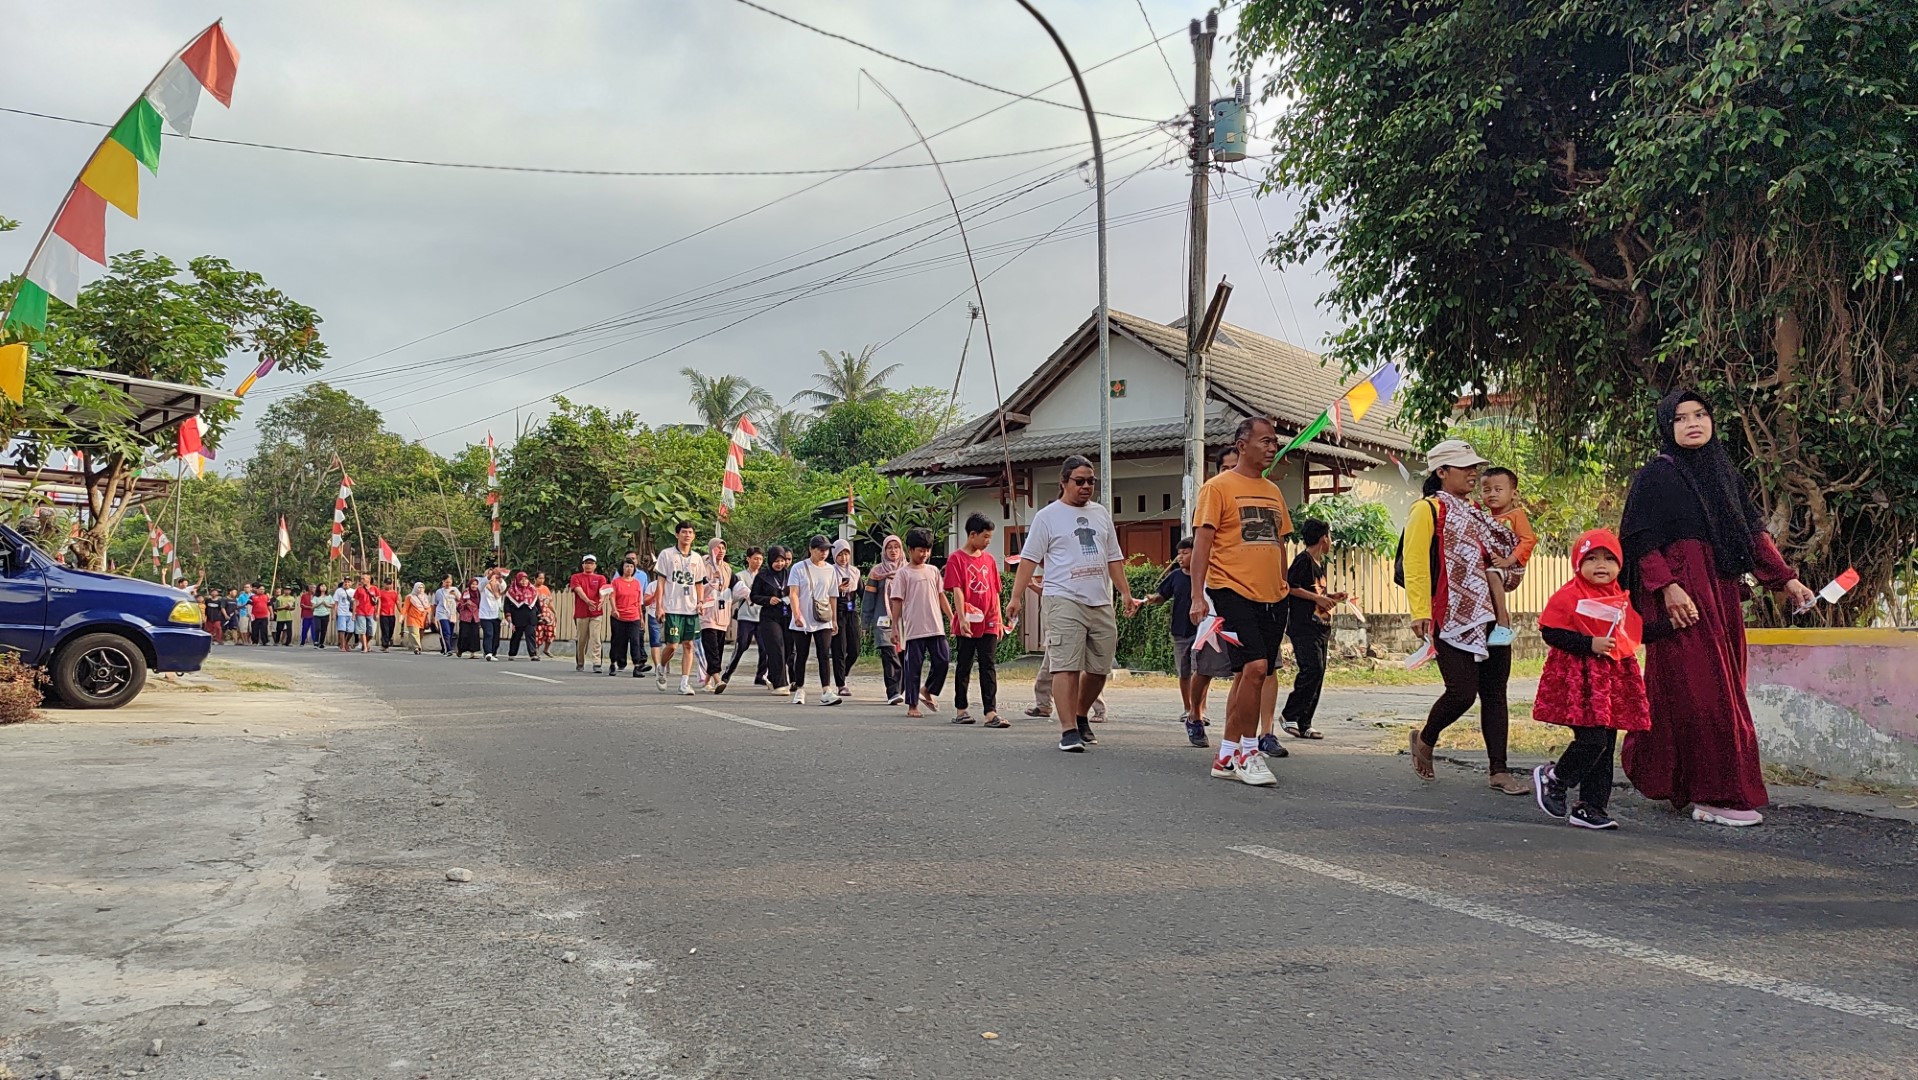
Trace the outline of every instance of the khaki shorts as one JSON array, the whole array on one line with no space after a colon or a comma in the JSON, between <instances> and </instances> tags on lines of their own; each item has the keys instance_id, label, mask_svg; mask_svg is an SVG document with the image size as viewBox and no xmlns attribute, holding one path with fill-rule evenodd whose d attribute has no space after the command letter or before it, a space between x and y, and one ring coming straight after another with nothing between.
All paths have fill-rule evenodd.
<instances>
[{"instance_id":1,"label":"khaki shorts","mask_svg":"<svg viewBox=\"0 0 1918 1080\"><path fill-rule=\"evenodd\" d=\"M1043 597L1044 634L1047 666L1053 672L1080 672L1097 675L1109 675L1114 665L1118 633L1114 607L1109 604L1097 607L1089 606L1065 596L1053 595Z\"/></svg>"}]
</instances>

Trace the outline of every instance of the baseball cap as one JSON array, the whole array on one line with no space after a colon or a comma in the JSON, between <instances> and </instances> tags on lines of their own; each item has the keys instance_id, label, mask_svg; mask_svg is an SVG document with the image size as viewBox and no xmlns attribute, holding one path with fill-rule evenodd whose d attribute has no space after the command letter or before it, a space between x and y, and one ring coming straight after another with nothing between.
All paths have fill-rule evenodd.
<instances>
[{"instance_id":1,"label":"baseball cap","mask_svg":"<svg viewBox=\"0 0 1918 1080\"><path fill-rule=\"evenodd\" d=\"M582 556L581 561L582 563L587 562L597 562L596 555L589 553Z\"/></svg>"},{"instance_id":2,"label":"baseball cap","mask_svg":"<svg viewBox=\"0 0 1918 1080\"><path fill-rule=\"evenodd\" d=\"M1464 440L1454 439L1446 439L1426 450L1427 472L1433 472L1442 467L1470 467L1488 464L1488 460L1478 454L1474 448Z\"/></svg>"}]
</instances>

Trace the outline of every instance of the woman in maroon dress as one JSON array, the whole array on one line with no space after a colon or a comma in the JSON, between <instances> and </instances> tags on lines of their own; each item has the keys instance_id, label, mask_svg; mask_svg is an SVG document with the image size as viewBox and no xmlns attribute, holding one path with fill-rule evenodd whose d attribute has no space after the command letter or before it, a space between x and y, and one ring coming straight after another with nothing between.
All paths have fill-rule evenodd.
<instances>
[{"instance_id":1,"label":"woman in maroon dress","mask_svg":"<svg viewBox=\"0 0 1918 1080\"><path fill-rule=\"evenodd\" d=\"M1747 827L1763 821L1758 809L1768 803L1754 725L1745 692L1747 657L1742 603L1751 594L1743 579L1749 573L1795 608L1813 595L1781 557L1723 444L1716 438L1709 405L1693 390L1670 393L1657 408L1663 451L1634 477L1625 507L1622 532L1627 585L1643 621L1647 653L1645 679L1652 720L1651 731L1628 733L1621 756L1625 773L1644 796L1691 808L1695 821Z\"/></svg>"}]
</instances>

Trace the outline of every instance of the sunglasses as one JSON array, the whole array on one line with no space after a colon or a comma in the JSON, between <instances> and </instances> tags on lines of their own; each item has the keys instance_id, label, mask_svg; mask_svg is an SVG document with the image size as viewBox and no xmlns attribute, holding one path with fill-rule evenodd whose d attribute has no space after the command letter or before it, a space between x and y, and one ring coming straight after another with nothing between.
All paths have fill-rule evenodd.
<instances>
[{"instance_id":1,"label":"sunglasses","mask_svg":"<svg viewBox=\"0 0 1918 1080\"><path fill-rule=\"evenodd\" d=\"M1080 486L1091 486L1096 483L1096 476L1074 476L1068 478L1068 482Z\"/></svg>"}]
</instances>

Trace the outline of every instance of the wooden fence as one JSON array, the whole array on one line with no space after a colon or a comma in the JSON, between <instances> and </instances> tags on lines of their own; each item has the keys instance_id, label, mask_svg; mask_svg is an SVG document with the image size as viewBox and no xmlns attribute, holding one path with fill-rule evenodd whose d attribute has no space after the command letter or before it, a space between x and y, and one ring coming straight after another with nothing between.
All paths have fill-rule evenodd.
<instances>
[{"instance_id":1,"label":"wooden fence","mask_svg":"<svg viewBox=\"0 0 1918 1080\"><path fill-rule=\"evenodd\" d=\"M1409 614L1406 592L1393 582L1394 560L1389 556L1345 552L1334 554L1328 561L1328 585L1334 591L1345 591L1353 594L1361 610L1368 614ZM1547 599L1572 576L1569 556L1536 552L1528 563L1526 574L1518 589L1507 599L1511 611L1534 614L1541 611Z\"/></svg>"}]
</instances>

